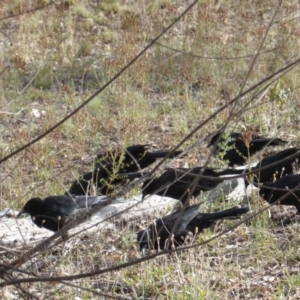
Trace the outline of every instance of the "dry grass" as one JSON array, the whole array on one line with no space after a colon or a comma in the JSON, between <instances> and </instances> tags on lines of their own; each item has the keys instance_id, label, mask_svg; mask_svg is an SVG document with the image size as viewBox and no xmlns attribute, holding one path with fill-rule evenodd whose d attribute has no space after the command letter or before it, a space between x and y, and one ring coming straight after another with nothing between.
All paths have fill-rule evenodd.
<instances>
[{"instance_id":1,"label":"dry grass","mask_svg":"<svg viewBox=\"0 0 300 300\"><path fill-rule=\"evenodd\" d=\"M154 142L161 148L175 145L198 124L237 95L245 83L244 90L296 59L300 45L299 10L298 1L284 1L271 26L253 68L247 78L254 57L267 31L278 2L240 1L201 1L126 72L78 113L47 137L1 164L1 185L0 210L9 207L18 209L31 197L62 193L78 175L90 169L93 156L117 144L125 145ZM149 1L109 1L61 0L41 10L3 20L1 24L2 39L1 48L0 104L0 155L4 157L54 125L106 82L127 63L187 7L188 1L155 0ZM103 299L96 291L124 299L296 299L300 297L299 282L299 224L282 226L277 219L273 222L266 212L258 217L208 244L185 252L159 257L128 268L71 282L74 286L63 283L26 283L21 286L39 299ZM185 161L190 166L203 165L209 153L203 140L221 126L232 113L244 109L229 122L230 129L243 130L256 130L263 134L282 137L297 145L299 140L299 105L298 80L300 73L298 66L276 81L263 93L256 95L245 110L244 106L254 94L249 94L239 100L236 107L229 106L184 144L184 149L202 140L189 154ZM58 249L36 257L46 261L45 265L34 272L38 276L60 276L89 272L129 261L141 257L135 248L135 233L138 223L121 229L121 233L104 233L72 239L67 245L63 256ZM46 3L46 1L3 1L0 11L2 17L23 12ZM19 298L15 286L7 286L0 293L3 299ZM254 211L263 206L256 195L248 199ZM197 242L210 238L215 233L213 228L197 238ZM2 256L1 262L7 264L16 257L7 254ZM213 157L210 164L216 166L225 166ZM224 229L231 225L225 222Z\"/></svg>"}]
</instances>

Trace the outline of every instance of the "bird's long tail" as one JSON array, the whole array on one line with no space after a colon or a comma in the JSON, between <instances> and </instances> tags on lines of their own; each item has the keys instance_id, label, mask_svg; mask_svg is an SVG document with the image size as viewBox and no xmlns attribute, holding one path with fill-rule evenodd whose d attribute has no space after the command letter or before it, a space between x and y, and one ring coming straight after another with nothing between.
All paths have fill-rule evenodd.
<instances>
[{"instance_id":1,"label":"bird's long tail","mask_svg":"<svg viewBox=\"0 0 300 300\"><path fill-rule=\"evenodd\" d=\"M140 178L147 175L150 172L144 171L139 171L135 172L121 173L118 174L119 177L126 179L131 179Z\"/></svg>"},{"instance_id":2,"label":"bird's long tail","mask_svg":"<svg viewBox=\"0 0 300 300\"><path fill-rule=\"evenodd\" d=\"M271 141L270 145L274 146L279 145L283 145L289 142L284 140L277 138L272 140Z\"/></svg>"},{"instance_id":3,"label":"bird's long tail","mask_svg":"<svg viewBox=\"0 0 300 300\"><path fill-rule=\"evenodd\" d=\"M252 140L256 143L263 144L267 146L274 146L283 145L289 142L287 141L285 141L281 139L277 138L272 139L262 138L259 138Z\"/></svg>"},{"instance_id":4,"label":"bird's long tail","mask_svg":"<svg viewBox=\"0 0 300 300\"><path fill-rule=\"evenodd\" d=\"M239 207L234 207L232 208L221 211L216 212L207 214L201 214L202 216L202 220L217 220L219 219L237 217L248 212L250 208L246 207L238 208Z\"/></svg>"},{"instance_id":5,"label":"bird's long tail","mask_svg":"<svg viewBox=\"0 0 300 300\"><path fill-rule=\"evenodd\" d=\"M225 169L225 170L218 172L217 171L217 176L232 175L236 175L243 174L245 171L245 169Z\"/></svg>"},{"instance_id":6,"label":"bird's long tail","mask_svg":"<svg viewBox=\"0 0 300 300\"><path fill-rule=\"evenodd\" d=\"M167 156L171 151L156 151L152 152L147 152L146 155L147 157L154 158L163 158ZM183 151L182 151L176 151L169 157L172 158L176 157L183 153Z\"/></svg>"}]
</instances>

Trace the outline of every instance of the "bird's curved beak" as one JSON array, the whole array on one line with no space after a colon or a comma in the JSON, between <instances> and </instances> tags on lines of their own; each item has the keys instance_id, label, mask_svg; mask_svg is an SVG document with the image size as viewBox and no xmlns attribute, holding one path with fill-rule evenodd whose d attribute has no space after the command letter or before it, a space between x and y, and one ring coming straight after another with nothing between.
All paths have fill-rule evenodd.
<instances>
[{"instance_id":1,"label":"bird's curved beak","mask_svg":"<svg viewBox=\"0 0 300 300\"><path fill-rule=\"evenodd\" d=\"M15 217L18 218L23 214L25 213L25 209L23 207L22 210L18 213L19 214Z\"/></svg>"}]
</instances>

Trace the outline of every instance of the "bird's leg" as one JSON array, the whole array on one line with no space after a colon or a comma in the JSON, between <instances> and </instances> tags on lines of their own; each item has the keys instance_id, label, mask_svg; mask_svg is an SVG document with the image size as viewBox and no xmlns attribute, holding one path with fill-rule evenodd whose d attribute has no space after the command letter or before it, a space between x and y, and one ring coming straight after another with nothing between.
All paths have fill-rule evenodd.
<instances>
[{"instance_id":1,"label":"bird's leg","mask_svg":"<svg viewBox=\"0 0 300 300\"><path fill-rule=\"evenodd\" d=\"M199 230L198 227L195 227L195 229L191 242L192 245L197 235Z\"/></svg>"},{"instance_id":2,"label":"bird's leg","mask_svg":"<svg viewBox=\"0 0 300 300\"><path fill-rule=\"evenodd\" d=\"M164 247L164 250L169 248L174 249L175 249L174 240L174 236L172 233L171 237L170 237L167 239L166 239Z\"/></svg>"},{"instance_id":3,"label":"bird's leg","mask_svg":"<svg viewBox=\"0 0 300 300\"><path fill-rule=\"evenodd\" d=\"M142 248L142 257L145 257L147 255L146 251L147 249L146 248ZM150 254L149 250L148 252L148 256Z\"/></svg>"}]
</instances>

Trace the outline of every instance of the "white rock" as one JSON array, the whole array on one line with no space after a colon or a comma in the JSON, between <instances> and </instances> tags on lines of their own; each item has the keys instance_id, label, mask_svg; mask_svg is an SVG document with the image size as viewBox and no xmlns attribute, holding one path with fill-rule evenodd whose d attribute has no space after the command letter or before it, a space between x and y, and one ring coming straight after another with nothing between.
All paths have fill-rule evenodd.
<instances>
[{"instance_id":1,"label":"white rock","mask_svg":"<svg viewBox=\"0 0 300 300\"><path fill-rule=\"evenodd\" d=\"M227 175L223 177L229 178L219 184L213 189L204 193L196 198L200 201L198 202L203 202L203 208L205 209L215 201L219 199L227 200L231 200L237 203L237 204L242 200L243 200L246 195L246 191L245 182L243 178L235 178L231 179L230 177L237 176L235 175Z\"/></svg>"},{"instance_id":2,"label":"white rock","mask_svg":"<svg viewBox=\"0 0 300 300\"><path fill-rule=\"evenodd\" d=\"M105 218L117 214L114 218L114 222L120 223L125 221L126 222L134 220L143 220L148 218L146 217L156 216L158 217L165 214L173 208L178 202L178 200L172 198L155 195L147 196L142 202L142 195L138 195L122 203L114 203L98 212L96 215Z\"/></svg>"},{"instance_id":3,"label":"white rock","mask_svg":"<svg viewBox=\"0 0 300 300\"><path fill-rule=\"evenodd\" d=\"M122 198L116 200L111 204L106 206L88 220L69 231L69 235L76 233L82 234L89 233L94 233L100 230L116 230L114 223L120 223L139 218L145 219L148 216L155 214L165 213L167 208L173 207L178 201L173 199L159 196L151 196L142 201L142 194L129 200ZM37 227L32 221L30 217L17 219L10 216L16 216L18 212L8 209L6 209L0 212L0 216L2 216L0 223L0 229L1 237L0 244L11 247L17 248L24 245L30 246L52 235L54 233L49 230ZM107 197L97 197L100 202ZM120 213L112 219L109 217L117 213ZM133 204L137 204L135 207L128 210ZM3 216L9 213L9 217Z\"/></svg>"}]
</instances>

